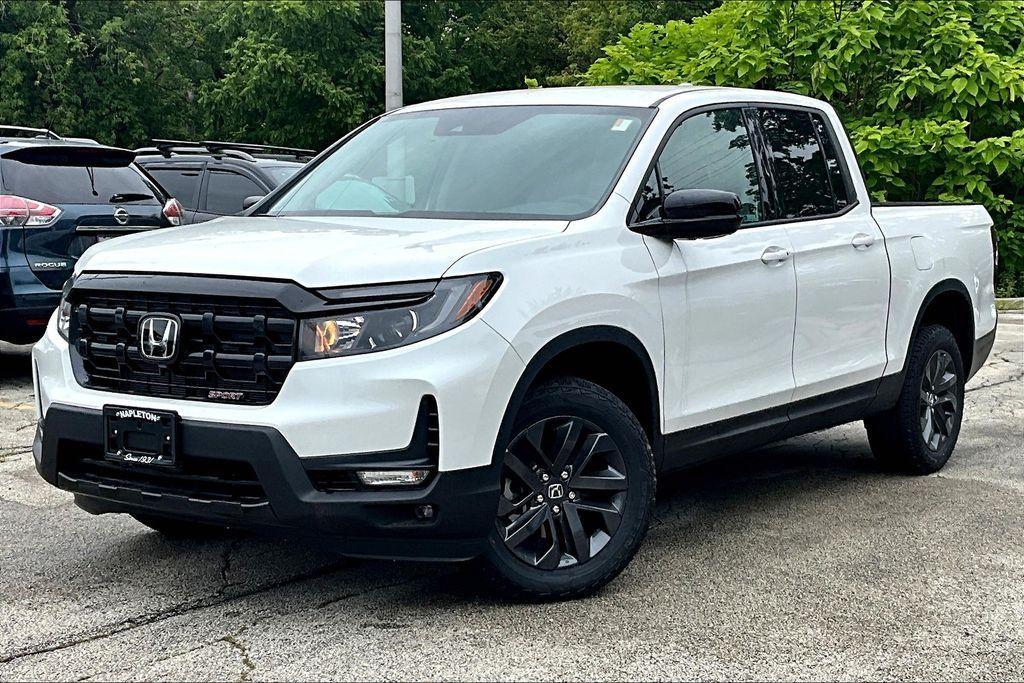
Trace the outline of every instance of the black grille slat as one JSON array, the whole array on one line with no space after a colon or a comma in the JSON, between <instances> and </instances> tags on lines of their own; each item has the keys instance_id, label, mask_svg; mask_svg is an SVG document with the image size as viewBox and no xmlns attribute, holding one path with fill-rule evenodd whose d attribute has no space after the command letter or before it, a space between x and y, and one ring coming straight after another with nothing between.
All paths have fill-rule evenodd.
<instances>
[{"instance_id":1,"label":"black grille slat","mask_svg":"<svg viewBox=\"0 0 1024 683\"><path fill-rule=\"evenodd\" d=\"M192 498L228 501L242 503L256 503L266 501L267 495L250 463L232 460L182 457L175 468L166 468L127 466L103 459L99 446L75 442L65 442L59 457L58 469L63 474L104 486L115 486L134 489L150 493L178 495Z\"/></svg>"},{"instance_id":2,"label":"black grille slat","mask_svg":"<svg viewBox=\"0 0 1024 683\"><path fill-rule=\"evenodd\" d=\"M83 385L95 389L170 398L207 400L252 405L265 405L274 400L295 360L294 351L298 325L295 317L275 300L269 300L137 292L113 292L89 289L73 292L72 349L77 358L76 375ZM139 352L137 333L140 318L149 313L171 313L182 320L180 348L177 359L167 367L145 360Z\"/></svg>"}]
</instances>

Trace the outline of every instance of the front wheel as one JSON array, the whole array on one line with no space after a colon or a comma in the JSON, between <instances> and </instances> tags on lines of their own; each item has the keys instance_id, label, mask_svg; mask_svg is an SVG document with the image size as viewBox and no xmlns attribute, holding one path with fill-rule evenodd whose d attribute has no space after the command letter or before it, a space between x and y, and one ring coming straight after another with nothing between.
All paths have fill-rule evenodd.
<instances>
[{"instance_id":1,"label":"front wheel","mask_svg":"<svg viewBox=\"0 0 1024 683\"><path fill-rule=\"evenodd\" d=\"M636 417L618 397L598 385L578 378L560 378L543 384L529 394L516 419L513 435L505 450L501 478L501 494L485 560L494 576L515 592L532 598L559 599L581 596L594 591L618 575L635 554L647 530L654 503L655 467L649 442Z\"/></svg>"},{"instance_id":2,"label":"front wheel","mask_svg":"<svg viewBox=\"0 0 1024 683\"><path fill-rule=\"evenodd\" d=\"M943 326L931 325L922 329L914 341L907 359L903 388L896 405L888 411L865 420L871 448L876 459L891 469L910 474L929 474L938 471L946 464L957 442L963 413L965 373L960 351L951 332Z\"/></svg>"}]
</instances>

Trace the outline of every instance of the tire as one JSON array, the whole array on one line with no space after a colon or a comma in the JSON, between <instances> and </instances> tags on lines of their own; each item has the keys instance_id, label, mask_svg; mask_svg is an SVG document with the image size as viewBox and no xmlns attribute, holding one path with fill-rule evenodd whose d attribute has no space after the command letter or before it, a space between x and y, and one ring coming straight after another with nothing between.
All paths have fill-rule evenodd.
<instances>
[{"instance_id":1,"label":"tire","mask_svg":"<svg viewBox=\"0 0 1024 683\"><path fill-rule=\"evenodd\" d=\"M506 590L528 599L568 599L590 594L617 576L636 553L646 533L653 508L656 485L655 463L649 441L637 418L620 399L602 387L582 379L566 377L548 381L530 392L516 417L510 442L502 449L501 496L484 558L485 568Z\"/></svg>"},{"instance_id":2,"label":"tire","mask_svg":"<svg viewBox=\"0 0 1024 683\"><path fill-rule=\"evenodd\" d=\"M911 347L907 361L903 387L895 407L865 420L870 447L877 460L889 469L906 474L923 475L939 471L951 456L959 434L963 412L965 375L962 357L953 334L944 326L932 325L921 329Z\"/></svg>"},{"instance_id":3,"label":"tire","mask_svg":"<svg viewBox=\"0 0 1024 683\"><path fill-rule=\"evenodd\" d=\"M135 520L166 537L174 539L185 539L192 538L197 539L217 537L227 535L230 529L225 527L179 519L167 518L153 515L141 514L130 514Z\"/></svg>"}]
</instances>

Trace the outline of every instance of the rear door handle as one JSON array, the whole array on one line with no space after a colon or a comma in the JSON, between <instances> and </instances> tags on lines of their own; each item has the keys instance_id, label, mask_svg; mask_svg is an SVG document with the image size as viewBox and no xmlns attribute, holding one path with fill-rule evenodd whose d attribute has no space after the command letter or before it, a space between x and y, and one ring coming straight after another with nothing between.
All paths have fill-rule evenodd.
<instances>
[{"instance_id":1,"label":"rear door handle","mask_svg":"<svg viewBox=\"0 0 1024 683\"><path fill-rule=\"evenodd\" d=\"M851 243L854 248L858 250L865 250L870 247L875 243L875 239L873 236L863 233L859 233L853 237Z\"/></svg>"},{"instance_id":2,"label":"rear door handle","mask_svg":"<svg viewBox=\"0 0 1024 683\"><path fill-rule=\"evenodd\" d=\"M761 260L764 264L769 265L786 261L791 256L791 252L787 249L775 246L770 246L763 251L761 258Z\"/></svg>"}]
</instances>

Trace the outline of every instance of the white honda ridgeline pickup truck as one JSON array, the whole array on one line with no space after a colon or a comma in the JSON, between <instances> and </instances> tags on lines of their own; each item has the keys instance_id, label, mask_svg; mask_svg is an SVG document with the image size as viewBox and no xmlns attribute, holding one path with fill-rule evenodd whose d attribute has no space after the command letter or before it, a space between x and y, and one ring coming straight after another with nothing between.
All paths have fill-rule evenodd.
<instances>
[{"instance_id":1,"label":"white honda ridgeline pickup truck","mask_svg":"<svg viewBox=\"0 0 1024 683\"><path fill-rule=\"evenodd\" d=\"M731 452L863 418L877 459L897 471L923 475L943 468L956 443L964 408L964 384L986 360L995 336L991 218L979 205L872 205L842 124L830 105L804 97L765 91L674 86L548 89L477 95L419 104L384 115L344 138L241 216L113 239L86 251L33 357L39 416L34 452L38 472L91 513L123 512L166 534L234 527L284 531L352 556L442 560L481 558L487 571L521 594L558 598L586 594L618 575L637 550L649 525L658 474Z\"/></svg>"}]
</instances>

